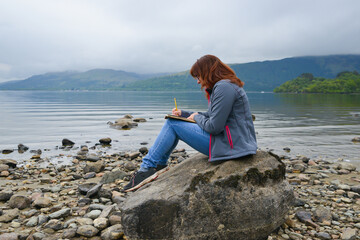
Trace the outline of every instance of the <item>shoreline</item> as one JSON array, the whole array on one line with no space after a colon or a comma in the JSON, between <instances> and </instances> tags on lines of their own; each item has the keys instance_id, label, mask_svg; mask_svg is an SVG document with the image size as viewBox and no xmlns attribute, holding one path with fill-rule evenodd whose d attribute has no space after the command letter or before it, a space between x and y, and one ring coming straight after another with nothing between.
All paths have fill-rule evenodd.
<instances>
[{"instance_id":1,"label":"shoreline","mask_svg":"<svg viewBox=\"0 0 360 240\"><path fill-rule=\"evenodd\" d=\"M89 153L89 147L82 146L72 160L72 165L50 164L42 167L39 163L40 159L34 158L22 166L14 167L14 162L0 160L2 169L0 180L0 235L0 239L8 234L16 235L21 239L32 236L36 239L57 239L61 238L76 239L93 236L104 239L110 239L110 232L118 234L116 239L127 239L123 235L118 204L125 200L128 194L121 191L122 187L126 185L132 173L139 168L142 157L146 154L147 148L143 147L136 151L108 154L100 151L97 155ZM360 175L359 168L345 161L331 162L321 158L311 159L305 156L290 157L285 155L278 156L286 165L286 178L293 187L296 198L295 206L291 209L283 225L275 232L270 235L268 239L344 239L345 234L360 234ZM172 152L169 162L174 165L187 159L190 155L183 149L179 149ZM10 198L16 195L22 196L15 199ZM9 174L3 175L4 170Z\"/></svg>"}]
</instances>

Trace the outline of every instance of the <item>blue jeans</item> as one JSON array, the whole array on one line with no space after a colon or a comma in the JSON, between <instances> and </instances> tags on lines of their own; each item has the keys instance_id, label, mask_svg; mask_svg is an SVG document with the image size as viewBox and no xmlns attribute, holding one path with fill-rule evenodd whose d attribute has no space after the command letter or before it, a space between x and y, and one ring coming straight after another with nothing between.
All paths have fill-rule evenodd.
<instances>
[{"instance_id":1,"label":"blue jeans","mask_svg":"<svg viewBox=\"0 0 360 240\"><path fill-rule=\"evenodd\" d=\"M148 154L143 158L142 163L140 167L140 171L145 171L149 168L154 168L158 165L166 165L169 157L171 153L177 145L179 140L183 141L196 150L206 155L210 154L209 153L209 146L210 134L206 132L202 129L196 124L178 120L171 119L167 119L155 141L153 145L149 150Z\"/></svg>"}]
</instances>

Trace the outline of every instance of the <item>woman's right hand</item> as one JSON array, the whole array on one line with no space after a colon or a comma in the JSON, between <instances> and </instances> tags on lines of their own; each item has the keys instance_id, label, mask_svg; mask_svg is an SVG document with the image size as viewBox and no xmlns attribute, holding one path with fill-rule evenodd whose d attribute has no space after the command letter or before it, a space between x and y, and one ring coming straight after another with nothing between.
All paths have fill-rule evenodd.
<instances>
[{"instance_id":1,"label":"woman's right hand","mask_svg":"<svg viewBox=\"0 0 360 240\"><path fill-rule=\"evenodd\" d=\"M172 111L172 115L179 116L181 116L181 110L179 109L176 110L176 108L173 108Z\"/></svg>"}]
</instances>

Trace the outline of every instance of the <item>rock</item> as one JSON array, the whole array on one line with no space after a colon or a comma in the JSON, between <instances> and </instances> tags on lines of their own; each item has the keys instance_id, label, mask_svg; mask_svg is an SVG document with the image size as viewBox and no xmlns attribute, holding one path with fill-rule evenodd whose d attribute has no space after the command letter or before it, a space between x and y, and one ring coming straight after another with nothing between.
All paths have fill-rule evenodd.
<instances>
[{"instance_id":1,"label":"rock","mask_svg":"<svg viewBox=\"0 0 360 240\"><path fill-rule=\"evenodd\" d=\"M112 141L112 139L108 137L106 138L102 138L98 141L102 144L105 145L109 145Z\"/></svg>"},{"instance_id":2,"label":"rock","mask_svg":"<svg viewBox=\"0 0 360 240\"><path fill-rule=\"evenodd\" d=\"M134 118L133 121L136 122L146 122L146 119L144 118Z\"/></svg>"},{"instance_id":3,"label":"rock","mask_svg":"<svg viewBox=\"0 0 360 240\"><path fill-rule=\"evenodd\" d=\"M116 224L104 230L103 231L101 234L101 239L104 240L110 240L121 239L123 237L124 233L122 225L118 224Z\"/></svg>"},{"instance_id":4,"label":"rock","mask_svg":"<svg viewBox=\"0 0 360 240\"><path fill-rule=\"evenodd\" d=\"M91 154L84 159L87 161L96 162L100 160L101 158L98 156L94 154Z\"/></svg>"},{"instance_id":5,"label":"rock","mask_svg":"<svg viewBox=\"0 0 360 240\"><path fill-rule=\"evenodd\" d=\"M358 186L351 186L351 190L352 192L356 192L356 193L360 194L360 185L356 185Z\"/></svg>"},{"instance_id":6,"label":"rock","mask_svg":"<svg viewBox=\"0 0 360 240\"><path fill-rule=\"evenodd\" d=\"M37 225L38 223L38 218L39 220L38 216L34 216L30 218L26 224L27 227L33 227Z\"/></svg>"},{"instance_id":7,"label":"rock","mask_svg":"<svg viewBox=\"0 0 360 240\"><path fill-rule=\"evenodd\" d=\"M354 137L352 140L352 142L360 142L360 137Z\"/></svg>"},{"instance_id":8,"label":"rock","mask_svg":"<svg viewBox=\"0 0 360 240\"><path fill-rule=\"evenodd\" d=\"M96 235L99 231L98 229L90 225L82 225L84 226L80 226L77 230L76 233L82 236L88 237L92 237Z\"/></svg>"},{"instance_id":9,"label":"rock","mask_svg":"<svg viewBox=\"0 0 360 240\"><path fill-rule=\"evenodd\" d=\"M45 208L51 206L52 204L50 199L45 197L41 197L37 198L33 203L33 206L37 208Z\"/></svg>"},{"instance_id":10,"label":"rock","mask_svg":"<svg viewBox=\"0 0 360 240\"><path fill-rule=\"evenodd\" d=\"M137 167L134 163L130 162L126 162L124 165L124 168L129 171L133 171L133 170L137 169Z\"/></svg>"},{"instance_id":11,"label":"rock","mask_svg":"<svg viewBox=\"0 0 360 240\"><path fill-rule=\"evenodd\" d=\"M5 164L0 164L0 172L5 171L7 171L9 168L9 166Z\"/></svg>"},{"instance_id":12,"label":"rock","mask_svg":"<svg viewBox=\"0 0 360 240\"><path fill-rule=\"evenodd\" d=\"M65 146L73 146L75 143L72 141L68 139L64 138L62 141L62 145Z\"/></svg>"},{"instance_id":13,"label":"rock","mask_svg":"<svg viewBox=\"0 0 360 240\"><path fill-rule=\"evenodd\" d=\"M83 170L85 174L86 173L93 172L97 173L101 172L104 169L105 165L104 167L104 162L102 161L99 161L95 162L87 162L86 165Z\"/></svg>"},{"instance_id":14,"label":"rock","mask_svg":"<svg viewBox=\"0 0 360 240\"><path fill-rule=\"evenodd\" d=\"M353 165L353 164L346 162L339 162L341 163L337 163L334 168L338 170L343 170L354 171L356 170L356 166Z\"/></svg>"},{"instance_id":15,"label":"rock","mask_svg":"<svg viewBox=\"0 0 360 240\"><path fill-rule=\"evenodd\" d=\"M143 154L143 155L148 153L148 148L146 147L141 147L139 150L140 153Z\"/></svg>"},{"instance_id":16,"label":"rock","mask_svg":"<svg viewBox=\"0 0 360 240\"><path fill-rule=\"evenodd\" d=\"M82 184L78 186L78 189L79 193L83 194L83 195L87 194L88 191L96 185L96 183L84 183L86 184Z\"/></svg>"},{"instance_id":17,"label":"rock","mask_svg":"<svg viewBox=\"0 0 360 240\"><path fill-rule=\"evenodd\" d=\"M99 217L100 218L108 218L109 215L114 211L115 207L116 206L110 205L112 206L107 206L107 207L103 209Z\"/></svg>"},{"instance_id":18,"label":"rock","mask_svg":"<svg viewBox=\"0 0 360 240\"><path fill-rule=\"evenodd\" d=\"M55 219L62 218L66 217L70 215L71 209L69 208L64 208L66 209L62 209L53 213L49 215L50 219Z\"/></svg>"},{"instance_id":19,"label":"rock","mask_svg":"<svg viewBox=\"0 0 360 240\"><path fill-rule=\"evenodd\" d=\"M7 201L13 196L13 192L10 190L2 190L0 193L0 201Z\"/></svg>"},{"instance_id":20,"label":"rock","mask_svg":"<svg viewBox=\"0 0 360 240\"><path fill-rule=\"evenodd\" d=\"M140 152L133 152L129 154L130 159L132 160L138 157L139 155L140 157Z\"/></svg>"},{"instance_id":21,"label":"rock","mask_svg":"<svg viewBox=\"0 0 360 240\"><path fill-rule=\"evenodd\" d=\"M40 232L37 232L32 235L32 236L34 240L42 240L46 238L46 235L44 233Z\"/></svg>"},{"instance_id":22,"label":"rock","mask_svg":"<svg viewBox=\"0 0 360 240\"><path fill-rule=\"evenodd\" d=\"M301 222L306 223L307 221L311 221L311 216L313 215L309 212L303 211L297 211L295 215L299 220Z\"/></svg>"},{"instance_id":23,"label":"rock","mask_svg":"<svg viewBox=\"0 0 360 240\"><path fill-rule=\"evenodd\" d=\"M8 177L10 175L9 171L1 171L0 173L0 177Z\"/></svg>"},{"instance_id":24,"label":"rock","mask_svg":"<svg viewBox=\"0 0 360 240\"><path fill-rule=\"evenodd\" d=\"M19 153L23 153L25 152L30 148L22 144L18 144L18 151Z\"/></svg>"},{"instance_id":25,"label":"rock","mask_svg":"<svg viewBox=\"0 0 360 240\"><path fill-rule=\"evenodd\" d=\"M131 119L134 118L130 115L126 115L122 118L120 118L115 121L115 123L109 122L108 123L111 127L121 129L129 129L133 127L138 126L138 124Z\"/></svg>"},{"instance_id":26,"label":"rock","mask_svg":"<svg viewBox=\"0 0 360 240\"><path fill-rule=\"evenodd\" d=\"M4 233L0 235L0 240L18 240L18 234L16 233Z\"/></svg>"},{"instance_id":27,"label":"rock","mask_svg":"<svg viewBox=\"0 0 360 240\"><path fill-rule=\"evenodd\" d=\"M31 204L31 199L25 196L21 195L13 195L10 199L8 203L11 208L15 208L22 209L29 207Z\"/></svg>"},{"instance_id":28,"label":"rock","mask_svg":"<svg viewBox=\"0 0 360 240\"><path fill-rule=\"evenodd\" d=\"M344 240L355 240L357 235L357 231L356 229L346 228L345 228L341 234L341 239Z\"/></svg>"},{"instance_id":29,"label":"rock","mask_svg":"<svg viewBox=\"0 0 360 240\"><path fill-rule=\"evenodd\" d=\"M83 198L79 200L78 203L80 206L84 206L90 204L92 202L90 198Z\"/></svg>"},{"instance_id":30,"label":"rock","mask_svg":"<svg viewBox=\"0 0 360 240\"><path fill-rule=\"evenodd\" d=\"M101 213L101 210L93 210L89 212L83 217L92 218L90 219L95 219L99 217Z\"/></svg>"},{"instance_id":31,"label":"rock","mask_svg":"<svg viewBox=\"0 0 360 240\"><path fill-rule=\"evenodd\" d=\"M48 228L52 229L56 231L63 229L64 224L60 220L54 219L51 220L43 226L45 227L43 228Z\"/></svg>"},{"instance_id":32,"label":"rock","mask_svg":"<svg viewBox=\"0 0 360 240\"><path fill-rule=\"evenodd\" d=\"M62 237L62 238L67 239L71 239L75 237L76 235L76 233L77 229L75 228L72 228L64 230Z\"/></svg>"},{"instance_id":33,"label":"rock","mask_svg":"<svg viewBox=\"0 0 360 240\"><path fill-rule=\"evenodd\" d=\"M98 184L94 186L87 192L86 197L89 198L90 198L95 195L99 192L103 184L101 183Z\"/></svg>"},{"instance_id":34,"label":"rock","mask_svg":"<svg viewBox=\"0 0 360 240\"><path fill-rule=\"evenodd\" d=\"M3 151L2 149L2 154L9 154L13 152L15 150L11 149L4 149Z\"/></svg>"},{"instance_id":35,"label":"rock","mask_svg":"<svg viewBox=\"0 0 360 240\"><path fill-rule=\"evenodd\" d=\"M96 173L94 172L88 172L90 173L86 173L83 178L86 179L88 179L96 177Z\"/></svg>"},{"instance_id":36,"label":"rock","mask_svg":"<svg viewBox=\"0 0 360 240\"><path fill-rule=\"evenodd\" d=\"M114 180L121 179L122 179L128 175L123 171L118 170L120 171L109 172L104 174L101 179L100 182L101 183L107 184L108 183L112 183L116 181Z\"/></svg>"},{"instance_id":37,"label":"rock","mask_svg":"<svg viewBox=\"0 0 360 240\"><path fill-rule=\"evenodd\" d=\"M93 220L90 218L82 217L84 218L80 218L76 219L77 223L82 226L85 225L91 225L93 224Z\"/></svg>"},{"instance_id":38,"label":"rock","mask_svg":"<svg viewBox=\"0 0 360 240\"><path fill-rule=\"evenodd\" d=\"M101 230L105 229L108 225L109 224L109 220L106 218L98 218L96 219L95 219L93 223L96 228L100 230Z\"/></svg>"},{"instance_id":39,"label":"rock","mask_svg":"<svg viewBox=\"0 0 360 240\"><path fill-rule=\"evenodd\" d=\"M317 222L331 221L332 220L332 216L331 211L330 209L326 207L320 206L314 212L314 220Z\"/></svg>"},{"instance_id":40,"label":"rock","mask_svg":"<svg viewBox=\"0 0 360 240\"><path fill-rule=\"evenodd\" d=\"M111 215L109 218L110 225L122 224L121 223L121 213L119 212L116 213Z\"/></svg>"},{"instance_id":41,"label":"rock","mask_svg":"<svg viewBox=\"0 0 360 240\"><path fill-rule=\"evenodd\" d=\"M175 166L165 173L159 176L157 180L145 186L132 194L121 204L122 224L124 228L125 235L131 239L153 238L176 239L264 239L283 223L294 198L292 189L285 179L285 165L267 152L259 151L255 156L248 156L238 160L228 161L218 164L208 164L208 157L201 154L196 155ZM218 231L219 224L225 225L222 230Z\"/></svg>"},{"instance_id":42,"label":"rock","mask_svg":"<svg viewBox=\"0 0 360 240\"><path fill-rule=\"evenodd\" d=\"M0 222L6 222L4 223L10 222L14 219L18 217L20 213L19 209L13 209L9 210L4 210L3 214L0 217Z\"/></svg>"},{"instance_id":43,"label":"rock","mask_svg":"<svg viewBox=\"0 0 360 240\"><path fill-rule=\"evenodd\" d=\"M0 159L0 164L5 164L9 166L9 167L16 168L17 164L17 161L16 160L8 159Z\"/></svg>"},{"instance_id":44,"label":"rock","mask_svg":"<svg viewBox=\"0 0 360 240\"><path fill-rule=\"evenodd\" d=\"M49 218L47 215L44 215L42 214L38 216L38 225L41 225L47 222L48 222Z\"/></svg>"}]
</instances>

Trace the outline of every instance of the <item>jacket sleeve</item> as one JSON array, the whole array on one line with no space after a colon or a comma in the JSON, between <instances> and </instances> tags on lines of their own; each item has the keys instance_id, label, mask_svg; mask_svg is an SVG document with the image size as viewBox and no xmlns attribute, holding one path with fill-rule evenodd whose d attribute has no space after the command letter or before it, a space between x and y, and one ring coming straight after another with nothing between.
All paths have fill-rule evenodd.
<instances>
[{"instance_id":1,"label":"jacket sleeve","mask_svg":"<svg viewBox=\"0 0 360 240\"><path fill-rule=\"evenodd\" d=\"M231 85L231 83L221 83L215 86L213 90L213 94L211 103L211 107L208 112L208 115L204 114L199 114L194 117L194 119L200 127L210 134L216 135L220 133L224 130L226 122L231 111L234 102L236 97L235 90Z\"/></svg>"},{"instance_id":2,"label":"jacket sleeve","mask_svg":"<svg viewBox=\"0 0 360 240\"><path fill-rule=\"evenodd\" d=\"M190 116L193 112L189 111L181 110L181 117L185 117L186 118Z\"/></svg>"}]
</instances>

